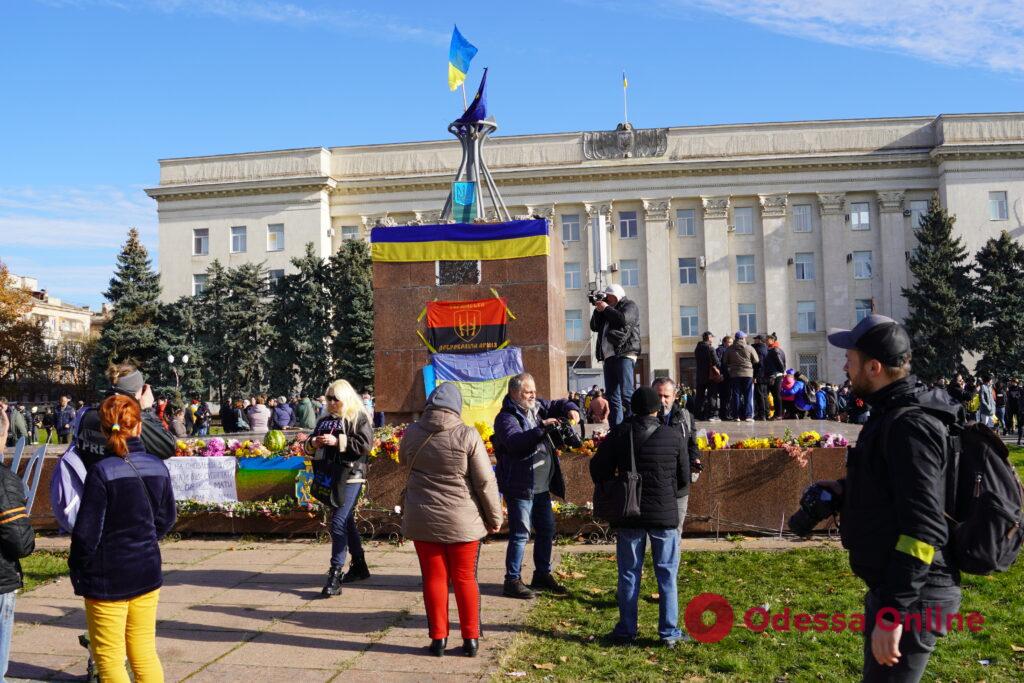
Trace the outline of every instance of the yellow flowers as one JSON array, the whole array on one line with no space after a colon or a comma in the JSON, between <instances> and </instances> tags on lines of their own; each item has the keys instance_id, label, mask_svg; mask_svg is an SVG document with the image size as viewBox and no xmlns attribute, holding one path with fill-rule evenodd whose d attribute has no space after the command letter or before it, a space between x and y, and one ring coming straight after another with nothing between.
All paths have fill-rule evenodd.
<instances>
[{"instance_id":1,"label":"yellow flowers","mask_svg":"<svg viewBox=\"0 0 1024 683\"><path fill-rule=\"evenodd\" d=\"M769 449L774 447L772 440L766 437L762 438L751 438L745 439L735 444L733 448L748 449Z\"/></svg>"},{"instance_id":2,"label":"yellow flowers","mask_svg":"<svg viewBox=\"0 0 1024 683\"><path fill-rule=\"evenodd\" d=\"M697 443L700 450L719 450L727 448L729 442L729 438L728 434L721 432L714 432L712 431L707 433L707 437L697 437Z\"/></svg>"},{"instance_id":3,"label":"yellow flowers","mask_svg":"<svg viewBox=\"0 0 1024 683\"><path fill-rule=\"evenodd\" d=\"M493 426L484 421L477 421L474 425L482 440L486 443L493 436L494 432Z\"/></svg>"},{"instance_id":4,"label":"yellow flowers","mask_svg":"<svg viewBox=\"0 0 1024 683\"><path fill-rule=\"evenodd\" d=\"M812 430L810 431L806 431L800 434L798 441L801 446L808 447L813 447L818 445L821 440L821 435L817 432Z\"/></svg>"}]
</instances>

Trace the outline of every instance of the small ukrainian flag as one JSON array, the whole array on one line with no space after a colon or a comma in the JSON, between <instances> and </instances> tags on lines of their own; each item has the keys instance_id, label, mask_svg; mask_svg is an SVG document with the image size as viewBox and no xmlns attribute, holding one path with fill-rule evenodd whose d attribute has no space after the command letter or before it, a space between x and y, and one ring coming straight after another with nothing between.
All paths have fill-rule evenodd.
<instances>
[{"instance_id":1,"label":"small ukrainian flag","mask_svg":"<svg viewBox=\"0 0 1024 683\"><path fill-rule=\"evenodd\" d=\"M622 85L624 89L628 87L628 82L625 71L623 71L622 74Z\"/></svg>"},{"instance_id":2,"label":"small ukrainian flag","mask_svg":"<svg viewBox=\"0 0 1024 683\"><path fill-rule=\"evenodd\" d=\"M448 70L448 82L450 90L454 91L465 81L471 60L478 52L477 48L466 40L455 25L453 32L450 46Z\"/></svg>"}]
</instances>

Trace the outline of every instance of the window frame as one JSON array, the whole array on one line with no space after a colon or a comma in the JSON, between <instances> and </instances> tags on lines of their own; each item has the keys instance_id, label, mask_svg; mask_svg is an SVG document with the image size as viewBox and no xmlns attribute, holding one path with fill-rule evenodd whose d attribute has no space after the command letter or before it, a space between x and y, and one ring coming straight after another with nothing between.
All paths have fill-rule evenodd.
<instances>
[{"instance_id":1,"label":"window frame","mask_svg":"<svg viewBox=\"0 0 1024 683\"><path fill-rule=\"evenodd\" d=\"M209 247L210 241L209 228L193 228L193 233L192 256L205 256L209 255ZM196 247L199 240L201 240L205 248L201 251L197 251ZM200 232L205 234L199 235Z\"/></svg>"},{"instance_id":2,"label":"window frame","mask_svg":"<svg viewBox=\"0 0 1024 683\"><path fill-rule=\"evenodd\" d=\"M801 372L811 380L816 382L818 379L818 373L820 366L818 353L798 353L798 366ZM814 358L813 363L814 371L813 373L809 372L809 366L812 364L804 360L811 357Z\"/></svg>"},{"instance_id":3,"label":"window frame","mask_svg":"<svg viewBox=\"0 0 1024 683\"><path fill-rule=\"evenodd\" d=\"M680 324L680 336L685 337L697 337L700 335L699 328L699 306L679 306ZM684 320L690 329L691 334L687 334L683 327ZM684 315L684 311L692 311L692 315Z\"/></svg>"},{"instance_id":4,"label":"window frame","mask_svg":"<svg viewBox=\"0 0 1024 683\"><path fill-rule=\"evenodd\" d=\"M854 280L869 280L873 279L873 252L870 250L859 250L852 252L853 276ZM866 276L862 275L858 275L858 266L863 263L867 264L868 273ZM858 254L867 254L867 257L866 261L858 261Z\"/></svg>"},{"instance_id":5,"label":"window frame","mask_svg":"<svg viewBox=\"0 0 1024 683\"><path fill-rule=\"evenodd\" d=\"M989 221L1002 221L1009 220L1008 211L1008 191L988 191L989 213ZM993 199L993 195L1001 195L1001 199ZM995 207L997 216L992 215Z\"/></svg>"},{"instance_id":6,"label":"window frame","mask_svg":"<svg viewBox=\"0 0 1024 683\"><path fill-rule=\"evenodd\" d=\"M734 233L738 235L754 235L754 214L753 207L733 207L733 223ZM740 230L740 222L739 218L741 215L749 218L749 223L745 225L745 230Z\"/></svg>"},{"instance_id":7,"label":"window frame","mask_svg":"<svg viewBox=\"0 0 1024 683\"><path fill-rule=\"evenodd\" d=\"M855 324L858 323L866 317L874 312L872 299L855 299ZM867 309L862 309L860 305L863 301L867 303ZM865 315L859 317L859 314L862 310L866 310Z\"/></svg>"},{"instance_id":8,"label":"window frame","mask_svg":"<svg viewBox=\"0 0 1024 683\"><path fill-rule=\"evenodd\" d=\"M757 312L756 303L737 303L738 325L738 329L743 331L748 334L755 334L757 326ZM742 310L743 307L749 307L751 312L746 314Z\"/></svg>"},{"instance_id":9,"label":"window frame","mask_svg":"<svg viewBox=\"0 0 1024 683\"><path fill-rule=\"evenodd\" d=\"M927 213L930 207L930 200L909 200L908 207L910 211L910 217L911 227L916 230L920 225L920 217ZM915 205L924 204L924 211L919 211L915 207ZM915 222L915 214L917 214L917 219Z\"/></svg>"},{"instance_id":10,"label":"window frame","mask_svg":"<svg viewBox=\"0 0 1024 683\"><path fill-rule=\"evenodd\" d=\"M736 280L737 284L756 284L756 255L752 254L737 254L735 258L736 272ZM745 273L749 267L749 279L745 280L740 278L741 267ZM741 258L750 258L749 264L745 263L741 266L740 261Z\"/></svg>"},{"instance_id":11,"label":"window frame","mask_svg":"<svg viewBox=\"0 0 1024 683\"><path fill-rule=\"evenodd\" d=\"M566 262L564 265L564 270L565 290L577 290L582 289L582 263L573 261L575 262ZM575 276L575 286L571 286L570 281L570 276L574 274ZM575 266L575 270L571 271L569 266Z\"/></svg>"},{"instance_id":12,"label":"window frame","mask_svg":"<svg viewBox=\"0 0 1024 683\"><path fill-rule=\"evenodd\" d=\"M853 231L871 231L871 203L867 201L862 202L851 202L850 207L850 229ZM854 207L865 206L866 208L862 211L866 215L867 219L864 224L854 220L855 215L859 216L862 212L861 210Z\"/></svg>"},{"instance_id":13,"label":"window frame","mask_svg":"<svg viewBox=\"0 0 1024 683\"><path fill-rule=\"evenodd\" d=\"M797 320L797 332L801 334L812 334L818 331L816 323L816 300L803 300L796 302ZM806 310L809 303L811 310ZM804 310L800 310L803 306Z\"/></svg>"},{"instance_id":14,"label":"window frame","mask_svg":"<svg viewBox=\"0 0 1024 683\"><path fill-rule=\"evenodd\" d=\"M586 340L583 328L583 313L582 309L565 309L565 333L567 342L582 342ZM578 323L578 329L579 333L578 338L574 335L570 333L570 323ZM577 318L570 318L570 313L576 313L580 316Z\"/></svg>"},{"instance_id":15,"label":"window frame","mask_svg":"<svg viewBox=\"0 0 1024 683\"><path fill-rule=\"evenodd\" d=\"M267 232L266 247L268 253L281 252L285 250L285 238L284 223L276 223L274 224L267 224ZM270 243L272 234L279 236L279 243L277 248L271 250L271 245Z\"/></svg>"},{"instance_id":16,"label":"window frame","mask_svg":"<svg viewBox=\"0 0 1024 683\"><path fill-rule=\"evenodd\" d=\"M807 234L813 232L813 221L812 204L793 204L793 233ZM798 218L806 217L806 229L801 229ZM806 213L803 212L806 208Z\"/></svg>"},{"instance_id":17,"label":"window frame","mask_svg":"<svg viewBox=\"0 0 1024 683\"><path fill-rule=\"evenodd\" d=\"M624 287L640 287L640 259L624 259L619 262L620 278L620 284ZM636 282L626 282L626 272L636 273ZM627 268L626 263L634 263L636 264L635 268Z\"/></svg>"},{"instance_id":18,"label":"window frame","mask_svg":"<svg viewBox=\"0 0 1024 683\"><path fill-rule=\"evenodd\" d=\"M360 229L358 225L342 225L340 228L341 241L356 240L361 238ZM346 231L351 231L347 236Z\"/></svg>"},{"instance_id":19,"label":"window frame","mask_svg":"<svg viewBox=\"0 0 1024 683\"><path fill-rule=\"evenodd\" d=\"M198 296L202 294L208 282L208 275L205 273L192 273L192 296ZM197 286L199 287L197 292Z\"/></svg>"},{"instance_id":20,"label":"window frame","mask_svg":"<svg viewBox=\"0 0 1024 683\"><path fill-rule=\"evenodd\" d=\"M562 241L567 243L572 242L577 242L581 241L581 219L580 214L564 214L560 216L560 223L562 231ZM573 225L575 228L575 237L573 237ZM569 235L567 239L566 232L569 227Z\"/></svg>"},{"instance_id":21,"label":"window frame","mask_svg":"<svg viewBox=\"0 0 1024 683\"><path fill-rule=\"evenodd\" d=\"M697 278L698 260L696 257L678 257L677 262L678 266L679 284L683 286L696 285L698 284ZM692 280L688 281L684 279L684 271L689 274L692 270ZM692 266L688 265L683 265L683 261L692 261Z\"/></svg>"},{"instance_id":22,"label":"window frame","mask_svg":"<svg viewBox=\"0 0 1024 683\"><path fill-rule=\"evenodd\" d=\"M815 252L796 252L794 256L794 276L796 281L814 281L816 278L816 256ZM801 261L801 256L810 256L809 260ZM810 275L808 278L808 268L809 267Z\"/></svg>"},{"instance_id":23,"label":"window frame","mask_svg":"<svg viewBox=\"0 0 1024 683\"><path fill-rule=\"evenodd\" d=\"M676 235L679 237L696 237L696 210L692 208L676 209ZM683 230L683 224L688 225L688 231ZM682 214L689 214L687 217Z\"/></svg>"},{"instance_id":24,"label":"window frame","mask_svg":"<svg viewBox=\"0 0 1024 683\"><path fill-rule=\"evenodd\" d=\"M618 215L619 217L619 239L639 239L639 220L637 211L620 211ZM630 214L633 218L627 218Z\"/></svg>"},{"instance_id":25,"label":"window frame","mask_svg":"<svg viewBox=\"0 0 1024 683\"><path fill-rule=\"evenodd\" d=\"M247 253L247 226L230 226L230 254ZM242 249L235 249L236 242L235 241L237 236L241 236ZM240 230L240 234L236 234L236 230Z\"/></svg>"}]
</instances>

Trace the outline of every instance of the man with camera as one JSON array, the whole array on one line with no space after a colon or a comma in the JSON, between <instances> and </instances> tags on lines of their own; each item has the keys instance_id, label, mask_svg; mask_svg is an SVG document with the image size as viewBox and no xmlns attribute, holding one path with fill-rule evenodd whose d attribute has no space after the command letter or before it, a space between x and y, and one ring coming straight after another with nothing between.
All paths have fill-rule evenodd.
<instances>
[{"instance_id":1,"label":"man with camera","mask_svg":"<svg viewBox=\"0 0 1024 683\"><path fill-rule=\"evenodd\" d=\"M818 486L831 494L840 513L840 532L853 572L866 582L863 681L916 681L921 678L938 638L945 634L945 623L905 629L901 625L906 614L923 614L926 608L940 607L946 615L958 611L960 602L960 574L948 561L949 531L945 516L948 426L961 418L961 407L943 391L926 391L910 373L911 339L903 326L884 316L872 314L851 329L833 331L827 338L832 345L846 350L846 369L854 394L871 406L871 414L847 458L847 476L841 481L818 482ZM884 618L894 610L901 617L899 622Z\"/></svg>"},{"instance_id":2,"label":"man with camera","mask_svg":"<svg viewBox=\"0 0 1024 683\"><path fill-rule=\"evenodd\" d=\"M635 302L626 298L623 286L613 283L600 292L591 293L590 299L595 308L590 321L590 329L598 334L596 345L596 359L603 364L606 395L610 406L609 427L614 427L623 421L624 417L629 415L631 397L634 390L634 369L637 358L641 350L640 337L639 310Z\"/></svg>"},{"instance_id":3,"label":"man with camera","mask_svg":"<svg viewBox=\"0 0 1024 683\"><path fill-rule=\"evenodd\" d=\"M528 599L534 597L533 589L562 594L566 590L551 576L551 559L555 530L555 522L551 504L551 494L565 497L565 486L555 449L563 444L553 442L551 433L555 431L558 440L576 434L563 419L575 424L580 418L579 406L567 400L549 401L537 398L534 378L527 372L510 378L508 394L495 421L492 441L497 461L496 474L499 490L505 499L508 511L509 538L506 556L506 571L503 594L509 597ZM521 579L521 569L532 524L536 536L533 553L535 569L530 588Z\"/></svg>"}]
</instances>

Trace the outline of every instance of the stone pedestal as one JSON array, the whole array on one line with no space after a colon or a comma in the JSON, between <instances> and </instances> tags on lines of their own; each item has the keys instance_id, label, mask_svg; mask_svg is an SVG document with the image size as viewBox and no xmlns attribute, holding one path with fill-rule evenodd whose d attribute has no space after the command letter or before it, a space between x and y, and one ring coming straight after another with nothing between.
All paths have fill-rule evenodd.
<instances>
[{"instance_id":1,"label":"stone pedestal","mask_svg":"<svg viewBox=\"0 0 1024 683\"><path fill-rule=\"evenodd\" d=\"M425 323L416 320L428 302L483 299L492 297L492 288L505 298L516 319L508 319L509 344L521 348L525 369L534 376L539 397L562 398L567 394L567 373L565 344L563 247L559 240L551 239L551 255L481 262L481 282L475 285L437 286L435 262L373 264L375 369L376 408L385 413L389 423L408 422L423 410L425 399L422 368L429 363L429 353L415 331L425 329Z\"/></svg>"}]
</instances>

